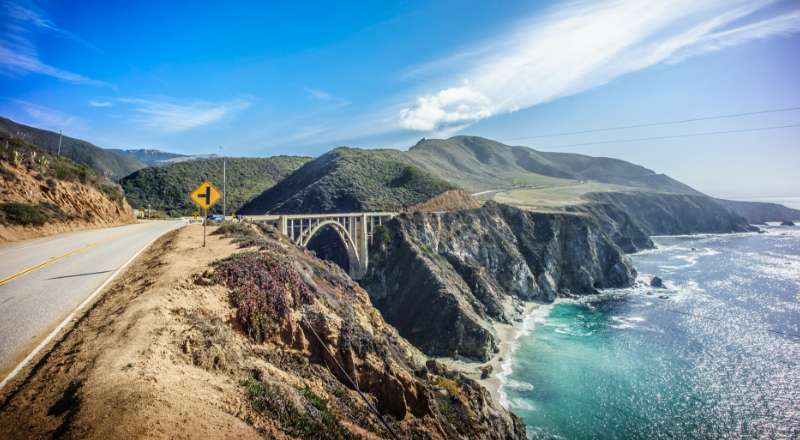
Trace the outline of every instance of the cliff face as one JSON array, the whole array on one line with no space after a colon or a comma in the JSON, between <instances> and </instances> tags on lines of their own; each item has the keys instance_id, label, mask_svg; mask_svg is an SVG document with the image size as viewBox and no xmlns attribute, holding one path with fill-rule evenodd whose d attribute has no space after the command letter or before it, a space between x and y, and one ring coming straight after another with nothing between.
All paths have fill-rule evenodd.
<instances>
[{"instance_id":1,"label":"cliff face","mask_svg":"<svg viewBox=\"0 0 800 440\"><path fill-rule=\"evenodd\" d=\"M726 208L743 217L751 224L763 224L769 221L776 221L780 222L787 221L795 221L800 220L800 210L790 208L776 203L754 202L734 201L730 200L716 199L716 201Z\"/></svg>"},{"instance_id":2,"label":"cliff face","mask_svg":"<svg viewBox=\"0 0 800 440\"><path fill-rule=\"evenodd\" d=\"M557 295L597 293L597 289L626 286L634 281L636 274L624 252L607 233L607 226L585 213L534 213L490 202L481 208L447 213L402 215L388 223L388 239L375 244L371 252L370 272L362 282L387 321L398 329L401 334L426 353L436 355L460 355L487 360L496 350L497 342L491 324L492 320L509 322L518 316L520 300L552 301Z\"/></svg>"},{"instance_id":3,"label":"cliff face","mask_svg":"<svg viewBox=\"0 0 800 440\"><path fill-rule=\"evenodd\" d=\"M624 213L628 219L622 221L623 224L629 222L647 235L678 235L698 233L717 233L748 232L758 230L749 224L746 219L730 211L709 197L691 195L633 192L586 193L583 197L594 204L601 204L615 208L614 212ZM597 209L590 207L576 207L572 210Z\"/></svg>"}]
</instances>

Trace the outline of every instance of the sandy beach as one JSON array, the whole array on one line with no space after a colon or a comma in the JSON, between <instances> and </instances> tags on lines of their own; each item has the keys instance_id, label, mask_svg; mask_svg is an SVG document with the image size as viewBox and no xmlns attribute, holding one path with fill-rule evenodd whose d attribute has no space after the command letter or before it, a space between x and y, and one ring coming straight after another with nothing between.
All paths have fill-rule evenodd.
<instances>
[{"instance_id":1,"label":"sandy beach","mask_svg":"<svg viewBox=\"0 0 800 440\"><path fill-rule=\"evenodd\" d=\"M493 326L499 341L499 350L487 363L447 357L436 358L436 360L456 370L477 381L487 388L495 401L502 404L500 389L502 382L503 365L513 353L516 341L525 330L524 322L540 307L539 303L524 303L524 310L521 315L520 319L511 324L507 324L495 322ZM481 378L482 368L491 367L491 372L487 378Z\"/></svg>"}]
</instances>

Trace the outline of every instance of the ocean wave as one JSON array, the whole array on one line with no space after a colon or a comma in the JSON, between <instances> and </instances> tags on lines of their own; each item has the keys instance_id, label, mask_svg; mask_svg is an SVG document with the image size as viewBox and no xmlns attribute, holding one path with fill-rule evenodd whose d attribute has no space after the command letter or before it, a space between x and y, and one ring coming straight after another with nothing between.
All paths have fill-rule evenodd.
<instances>
[{"instance_id":1,"label":"ocean wave","mask_svg":"<svg viewBox=\"0 0 800 440\"><path fill-rule=\"evenodd\" d=\"M565 325L556 325L554 331L555 333L567 336L578 337L587 337L591 336L595 334L595 332L591 330L580 331L572 327Z\"/></svg>"},{"instance_id":2,"label":"ocean wave","mask_svg":"<svg viewBox=\"0 0 800 440\"><path fill-rule=\"evenodd\" d=\"M533 385L527 382L514 380L512 379L508 379L504 386L509 389L520 391L531 391L535 388Z\"/></svg>"},{"instance_id":3,"label":"ocean wave","mask_svg":"<svg viewBox=\"0 0 800 440\"><path fill-rule=\"evenodd\" d=\"M635 328L639 327L638 323L639 324L646 321L645 318L637 316L625 317L617 316L613 316L609 319L615 323L608 326L615 329L628 329Z\"/></svg>"},{"instance_id":4,"label":"ocean wave","mask_svg":"<svg viewBox=\"0 0 800 440\"><path fill-rule=\"evenodd\" d=\"M660 265L659 268L670 271L675 271L690 268L696 265L701 257L705 257L719 255L721 252L711 248L690 248L688 253L675 255L670 258L670 260L678 260L683 262L683 264L668 264Z\"/></svg>"},{"instance_id":5,"label":"ocean wave","mask_svg":"<svg viewBox=\"0 0 800 440\"><path fill-rule=\"evenodd\" d=\"M520 398L510 399L509 404L510 408L515 409L521 410L532 411L536 409L534 405L528 401L524 399Z\"/></svg>"},{"instance_id":6,"label":"ocean wave","mask_svg":"<svg viewBox=\"0 0 800 440\"><path fill-rule=\"evenodd\" d=\"M552 303L540 305L523 320L519 330L509 342L509 348L504 361L500 363L499 371L496 376L499 382L498 391L500 403L504 408L508 409L510 404L507 394L505 390L510 381L509 377L513 371L513 361L514 355L519 346L519 339L528 335L538 325L544 325L548 322L548 318L553 308L560 301L558 299Z\"/></svg>"}]
</instances>

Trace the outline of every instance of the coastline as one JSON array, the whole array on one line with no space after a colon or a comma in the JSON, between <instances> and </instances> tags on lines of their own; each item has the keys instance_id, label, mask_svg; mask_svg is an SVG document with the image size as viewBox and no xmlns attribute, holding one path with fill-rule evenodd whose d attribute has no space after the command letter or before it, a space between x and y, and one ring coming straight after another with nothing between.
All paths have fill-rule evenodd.
<instances>
[{"instance_id":1,"label":"coastline","mask_svg":"<svg viewBox=\"0 0 800 440\"><path fill-rule=\"evenodd\" d=\"M456 370L468 377L475 380L488 390L495 402L507 408L507 403L501 389L506 377L511 373L511 359L518 345L516 341L522 336L528 333L531 328L528 324L535 312L543 310L544 303L525 302L521 317L512 324L493 322L492 325L499 342L499 349L488 362L483 362L446 357L434 358L451 369ZM481 378L482 368L491 367L491 373L485 378Z\"/></svg>"}]
</instances>

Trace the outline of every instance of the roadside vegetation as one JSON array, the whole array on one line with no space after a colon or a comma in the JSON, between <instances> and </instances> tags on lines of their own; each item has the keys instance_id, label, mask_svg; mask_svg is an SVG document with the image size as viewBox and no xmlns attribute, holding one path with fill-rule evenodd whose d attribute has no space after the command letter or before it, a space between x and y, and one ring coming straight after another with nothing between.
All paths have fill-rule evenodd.
<instances>
[{"instance_id":1,"label":"roadside vegetation","mask_svg":"<svg viewBox=\"0 0 800 440\"><path fill-rule=\"evenodd\" d=\"M17 203L0 203L0 224L7 225L41 226L51 221L68 221L70 217L54 205L46 203L37 204Z\"/></svg>"},{"instance_id":2,"label":"roadside vegetation","mask_svg":"<svg viewBox=\"0 0 800 440\"><path fill-rule=\"evenodd\" d=\"M271 255L255 251L249 251L235 254L230 257L215 263L213 280L228 287L230 291L229 300L236 309L236 320L251 338L257 342L262 342L284 325L292 310L304 304L310 304L312 300L311 292L297 271L290 265Z\"/></svg>"}]
</instances>

